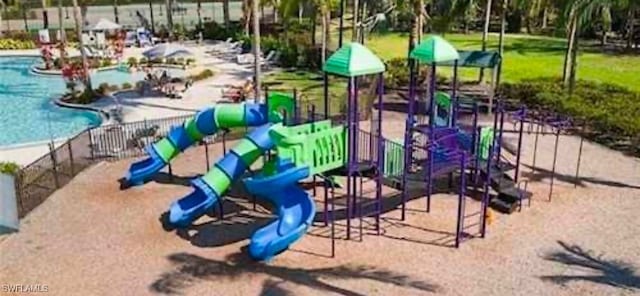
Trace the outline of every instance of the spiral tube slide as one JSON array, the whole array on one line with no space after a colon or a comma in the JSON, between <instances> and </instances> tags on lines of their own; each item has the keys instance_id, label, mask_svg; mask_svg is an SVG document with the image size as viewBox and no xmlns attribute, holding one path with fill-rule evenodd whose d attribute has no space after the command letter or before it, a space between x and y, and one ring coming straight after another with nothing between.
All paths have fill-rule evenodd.
<instances>
[{"instance_id":1,"label":"spiral tube slide","mask_svg":"<svg viewBox=\"0 0 640 296\"><path fill-rule=\"evenodd\" d=\"M274 144L268 134L272 124L265 124L251 132L243 139L228 153L205 175L192 181L194 191L190 194L172 204L169 211L169 222L174 225L180 227L186 226L201 216L212 207L231 185L236 180L241 177L248 167L258 159L264 152L273 148Z\"/></svg>"},{"instance_id":2,"label":"spiral tube slide","mask_svg":"<svg viewBox=\"0 0 640 296\"><path fill-rule=\"evenodd\" d=\"M221 104L213 108L210 108L200 111L192 118L185 121L183 125L172 129L167 137L147 147L146 149L148 156L146 159L133 163L125 177L126 184L131 186L140 185L151 178L163 168L175 157L181 152L201 140L206 136L215 134L220 129L247 126L260 126L268 123L268 107L264 104Z\"/></svg>"},{"instance_id":3,"label":"spiral tube slide","mask_svg":"<svg viewBox=\"0 0 640 296\"><path fill-rule=\"evenodd\" d=\"M245 184L249 192L267 200L271 202L276 210L277 219L271 223L255 232L251 238L249 249L250 256L256 260L267 260L284 251L292 244L301 238L312 223L315 212L315 205L312 199L303 189L298 186L298 181L307 178L311 172L308 166L295 166L289 159L284 160L278 159L277 174L270 176L261 176L245 179Z\"/></svg>"}]
</instances>

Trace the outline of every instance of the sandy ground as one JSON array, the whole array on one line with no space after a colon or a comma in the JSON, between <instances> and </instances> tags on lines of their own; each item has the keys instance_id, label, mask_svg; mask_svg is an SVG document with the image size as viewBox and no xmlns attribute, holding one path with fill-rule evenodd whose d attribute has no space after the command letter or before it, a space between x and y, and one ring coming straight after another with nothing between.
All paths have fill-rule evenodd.
<instances>
[{"instance_id":1,"label":"sandy ground","mask_svg":"<svg viewBox=\"0 0 640 296\"><path fill-rule=\"evenodd\" d=\"M640 161L591 143L585 143L581 184L576 188L572 185L579 139L568 136L561 136L558 161L559 177L552 202L548 201L548 177L553 155L553 136L540 137L537 166L531 174L533 135L528 135L524 142L522 175L533 182L529 187L535 194L532 206L512 215L498 215L489 227L487 237L470 239L458 249L450 247L455 223L456 199L446 194L435 195L431 214L424 213L425 198L410 201L407 221L399 221L399 210L385 212L382 221L382 235L376 235L371 226L372 218L365 219L363 241L359 242L358 221L354 220L353 241L344 240L344 220L337 224L336 258L330 258L329 229L319 224L290 250L267 263L251 263L243 250L251 234L269 220L268 210L259 205L253 212L252 204L243 198L229 198L225 203L226 219L204 216L189 229L181 231L164 231L159 219L171 202L189 192L188 178L206 171L203 147L193 148L177 159L173 167L176 178L171 181L165 173L146 186L120 191L118 181L132 161L102 163L89 169L51 197L22 221L21 231L0 242L0 285L34 284L46 285L50 295L136 295L159 294L210 295L434 295L640 295L640 275L636 270L640 261L640 218ZM391 138L399 138L402 124L401 115L388 114L384 132ZM477 210L477 204L468 199L467 216ZM211 155L221 156L221 147L210 146ZM474 218L469 218L466 224L472 227ZM0 294L8 294L3 285Z\"/></svg>"}]
</instances>

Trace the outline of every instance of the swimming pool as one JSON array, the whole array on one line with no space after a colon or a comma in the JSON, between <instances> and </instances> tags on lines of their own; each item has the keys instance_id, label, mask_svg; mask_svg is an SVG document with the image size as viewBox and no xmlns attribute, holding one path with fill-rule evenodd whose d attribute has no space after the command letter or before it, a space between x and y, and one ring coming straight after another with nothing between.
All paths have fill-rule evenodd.
<instances>
[{"instance_id":1,"label":"swimming pool","mask_svg":"<svg viewBox=\"0 0 640 296\"><path fill-rule=\"evenodd\" d=\"M30 68L42 60L37 57L0 57L0 146L11 145L42 141L71 136L90 126L95 126L101 124L101 117L94 112L68 109L56 106L51 99L59 97L66 92L64 81L61 76L48 76L31 74ZM100 71L92 75L92 83L96 86L103 82L120 85L125 82L133 83L143 78L141 73L132 74L115 70Z\"/></svg>"}]
</instances>

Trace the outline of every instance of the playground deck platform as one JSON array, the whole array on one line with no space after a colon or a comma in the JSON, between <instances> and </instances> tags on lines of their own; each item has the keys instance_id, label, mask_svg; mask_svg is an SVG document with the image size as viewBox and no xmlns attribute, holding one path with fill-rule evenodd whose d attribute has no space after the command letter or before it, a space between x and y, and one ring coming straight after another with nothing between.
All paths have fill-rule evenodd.
<instances>
[{"instance_id":1,"label":"playground deck platform","mask_svg":"<svg viewBox=\"0 0 640 296\"><path fill-rule=\"evenodd\" d=\"M164 231L160 218L171 202L191 191L188 178L206 172L203 147L195 147L177 159L173 165L174 179L163 173L146 186L120 191L118 180L130 165L131 160L99 164L88 169L52 196L23 220L20 232L0 240L0 284L39 284L48 286L48 295L157 295L169 294L192 295L481 295L637 295L640 291L639 254L640 204L640 161L591 143L586 144L580 183L575 189L572 180L575 159L570 156L580 142L574 137L562 136L558 166L559 177L552 202L548 202L548 172L551 166L553 137L541 137L537 169L530 169L533 134L524 138L522 176L531 180L530 189L534 194L531 207L512 215L495 214L485 239L471 238L458 249L453 249L457 196L439 192L433 196L431 213L425 214L425 198L411 196L405 221L399 221L399 210L392 210L398 191L385 187L384 193L389 206L383 215L381 235L377 236L368 217L363 221L363 242L359 241L359 220L354 220L353 241L344 241L344 219L337 222L337 256L330 259L330 229L317 222L307 235L289 250L268 263L253 263L242 248L248 244L248 237L272 217L265 206L258 204L254 212L251 199L230 196L224 204L225 220L220 220L216 215L201 217L194 226L182 231ZM385 127L386 135L402 129L400 122ZM222 155L220 146L209 146L211 155ZM320 211L323 199L321 187L315 199ZM467 205L470 214L479 206L470 199Z\"/></svg>"}]
</instances>

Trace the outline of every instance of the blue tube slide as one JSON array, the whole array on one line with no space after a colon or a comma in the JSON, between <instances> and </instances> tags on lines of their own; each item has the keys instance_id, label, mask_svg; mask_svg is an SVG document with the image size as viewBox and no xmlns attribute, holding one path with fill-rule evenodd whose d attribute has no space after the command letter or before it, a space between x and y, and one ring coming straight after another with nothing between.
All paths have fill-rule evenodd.
<instances>
[{"instance_id":1,"label":"blue tube slide","mask_svg":"<svg viewBox=\"0 0 640 296\"><path fill-rule=\"evenodd\" d=\"M269 136L269 131L272 125L266 124L251 132L232 149L221 160L217 162L209 172L203 176L192 181L194 191L188 195L176 201L170 206L169 215L169 223L179 227L185 227L205 213L214 206L220 197L222 197L235 180L239 179L247 169L254 162L265 152L273 148L274 144Z\"/></svg>"},{"instance_id":2,"label":"blue tube slide","mask_svg":"<svg viewBox=\"0 0 640 296\"><path fill-rule=\"evenodd\" d=\"M218 109L215 107L202 110L196 114L194 118L186 121L183 125L175 127L170 131L168 137L145 148L148 157L138 162L133 163L124 178L127 185L134 186L140 185L149 180L162 169L177 155L199 141L202 137L215 134L219 129L240 126L260 126L268 123L267 106L264 104L250 104L230 105L230 104ZM244 109L238 113L238 108Z\"/></svg>"},{"instance_id":3,"label":"blue tube slide","mask_svg":"<svg viewBox=\"0 0 640 296\"><path fill-rule=\"evenodd\" d=\"M315 213L315 204L309 195L298 186L298 181L309 177L309 168L305 166L296 166L288 160L279 160L278 173L272 176L261 176L245 179L245 184L249 192L270 201L276 209L277 219L271 223L255 232L251 239L249 247L249 255L256 260L268 260L285 250L304 235L311 224Z\"/></svg>"}]
</instances>

